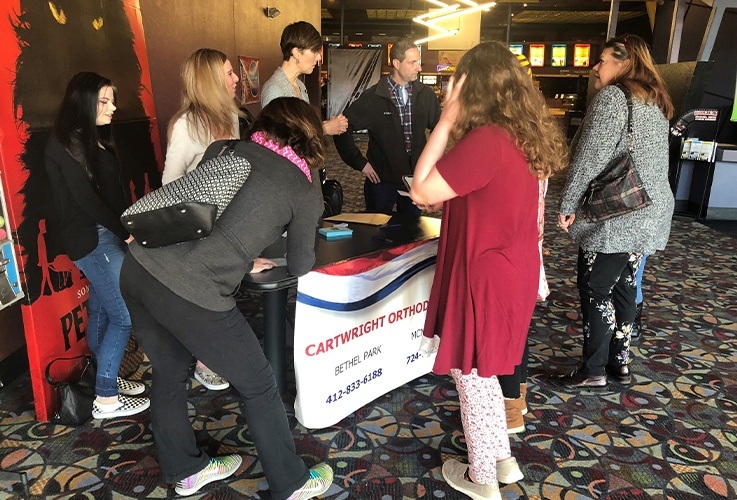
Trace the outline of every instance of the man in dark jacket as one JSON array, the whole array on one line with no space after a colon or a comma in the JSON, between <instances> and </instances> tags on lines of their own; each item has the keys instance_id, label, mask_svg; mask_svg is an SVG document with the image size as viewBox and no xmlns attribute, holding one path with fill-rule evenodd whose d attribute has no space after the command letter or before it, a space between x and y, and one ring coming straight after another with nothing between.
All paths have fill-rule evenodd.
<instances>
[{"instance_id":1,"label":"man in dark jacket","mask_svg":"<svg viewBox=\"0 0 737 500\"><path fill-rule=\"evenodd\" d=\"M412 40L404 38L395 42L390 51L393 73L368 89L351 105L343 112L349 122L348 132L334 137L335 145L343 161L366 176L364 191L366 212L391 213L396 202L397 212L420 214L420 210L414 205L409 197L399 195L397 191L406 189L402 182L402 175L412 176L418 159L426 143L426 129L433 129L440 117L440 104L433 90L417 80L421 70L419 50ZM365 158L353 141L352 131L368 129L369 142Z\"/></svg>"}]
</instances>

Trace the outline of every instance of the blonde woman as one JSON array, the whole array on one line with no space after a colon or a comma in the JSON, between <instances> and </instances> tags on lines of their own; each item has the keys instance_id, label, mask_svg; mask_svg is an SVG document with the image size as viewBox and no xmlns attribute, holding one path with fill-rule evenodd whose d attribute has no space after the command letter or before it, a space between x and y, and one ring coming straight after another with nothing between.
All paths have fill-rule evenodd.
<instances>
[{"instance_id":1,"label":"blonde woman","mask_svg":"<svg viewBox=\"0 0 737 500\"><path fill-rule=\"evenodd\" d=\"M168 144L162 182L166 184L193 170L199 163L207 147L216 140L240 138L238 123L239 112L235 99L236 90L239 79L225 54L215 49L202 48L193 52L185 61L181 69L182 85L181 107L171 120L168 129ZM198 360L195 369L195 378L207 388L211 390L223 390L229 387L228 381L209 369Z\"/></svg>"},{"instance_id":2,"label":"blonde woman","mask_svg":"<svg viewBox=\"0 0 737 500\"><path fill-rule=\"evenodd\" d=\"M497 376L512 374L521 361L538 292L540 265L538 222L539 182L565 166L566 148L563 136L548 113L544 99L514 55L498 42L479 44L462 57L456 71L459 80L450 82L442 114L416 166L410 196L420 208L431 208L443 202L443 218L436 269L424 331L423 351L434 349L440 337L434 373L451 374L458 388L463 429L468 449L468 466L452 458L442 465L443 478L455 489L475 499L501 499L498 482L513 483L524 477L511 453L506 423L504 398ZM457 142L448 153L444 153L450 137Z\"/></svg>"}]
</instances>

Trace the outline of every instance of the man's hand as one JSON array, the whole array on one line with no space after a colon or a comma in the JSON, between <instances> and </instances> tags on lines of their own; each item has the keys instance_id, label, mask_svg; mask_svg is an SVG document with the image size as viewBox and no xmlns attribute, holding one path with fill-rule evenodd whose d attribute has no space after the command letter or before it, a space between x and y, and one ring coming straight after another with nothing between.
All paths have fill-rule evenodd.
<instances>
[{"instance_id":1,"label":"man's hand","mask_svg":"<svg viewBox=\"0 0 737 500\"><path fill-rule=\"evenodd\" d=\"M380 179L378 175L373 168L370 163L367 162L365 166L362 170L362 173L368 178L370 182L376 184L380 182Z\"/></svg>"},{"instance_id":2,"label":"man's hand","mask_svg":"<svg viewBox=\"0 0 737 500\"><path fill-rule=\"evenodd\" d=\"M348 120L344 115L340 114L329 120L323 122L323 129L326 135L339 135L343 133L347 130L348 126Z\"/></svg>"},{"instance_id":3,"label":"man's hand","mask_svg":"<svg viewBox=\"0 0 737 500\"><path fill-rule=\"evenodd\" d=\"M268 259L259 257L253 261L253 267L249 274L259 273L265 270L268 270L278 266L276 263Z\"/></svg>"}]
</instances>

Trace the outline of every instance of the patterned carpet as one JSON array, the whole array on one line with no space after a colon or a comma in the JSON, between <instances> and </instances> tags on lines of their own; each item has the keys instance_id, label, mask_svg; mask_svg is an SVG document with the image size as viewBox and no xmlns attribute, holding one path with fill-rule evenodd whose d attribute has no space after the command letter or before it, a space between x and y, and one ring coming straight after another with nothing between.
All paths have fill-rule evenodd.
<instances>
[{"instance_id":1,"label":"patterned carpet","mask_svg":"<svg viewBox=\"0 0 737 500\"><path fill-rule=\"evenodd\" d=\"M553 216L563 180L553 180L548 197L546 264L551 291L550 301L538 305L530 332L531 373L526 432L512 437L512 449L525 474L525 480L502 488L504 499L737 499L737 241L697 223L675 221L667 250L648 259L645 282L647 328L641 343L633 348L633 384L593 397L556 392L546 379L550 373L568 371L576 367L581 334L574 281L576 248L564 234L556 230ZM441 463L450 457L467 458L455 388L448 378L427 375L385 395L330 428L309 432L294 420L290 400L286 399L299 453L309 465L327 460L333 467L337 476L325 499L455 499L466 498L446 485L440 474ZM0 498L23 498L23 487L17 473L26 472L29 491L34 498L171 498L175 494L160 478L147 414L108 421L92 421L77 429L35 422L27 374L0 391L0 471ZM201 445L211 454L240 453L245 464L231 479L204 488L202 499L271 498L233 390L211 393L195 382L190 395L192 420ZM362 176L345 168L331 151L328 175L344 184L347 211L362 210ZM258 295L244 299L243 308L257 333L263 328ZM145 363L135 378L150 382L150 366Z\"/></svg>"}]
</instances>

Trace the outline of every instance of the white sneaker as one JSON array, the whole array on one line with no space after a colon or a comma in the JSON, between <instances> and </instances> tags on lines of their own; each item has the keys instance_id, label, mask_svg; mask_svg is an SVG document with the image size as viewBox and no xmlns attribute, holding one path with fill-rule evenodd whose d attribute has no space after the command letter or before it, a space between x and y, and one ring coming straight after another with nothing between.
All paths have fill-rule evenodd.
<instances>
[{"instance_id":1,"label":"white sneaker","mask_svg":"<svg viewBox=\"0 0 737 500\"><path fill-rule=\"evenodd\" d=\"M144 411L150 407L150 400L147 398L138 398L119 395L117 403L107 404L103 404L93 401L92 417L96 419L102 419L119 417L135 415Z\"/></svg>"},{"instance_id":2,"label":"white sneaker","mask_svg":"<svg viewBox=\"0 0 737 500\"><path fill-rule=\"evenodd\" d=\"M448 484L456 490L468 495L472 500L502 500L498 484L496 481L492 484L486 485L477 484L464 478L465 473L469 466L454 459L445 462L442 467L442 474Z\"/></svg>"},{"instance_id":3,"label":"white sneaker","mask_svg":"<svg viewBox=\"0 0 737 500\"><path fill-rule=\"evenodd\" d=\"M187 496L194 494L207 484L229 477L236 472L242 463L242 458L238 455L230 455L221 457L212 457L206 467L200 471L192 475L177 482L175 490L178 495Z\"/></svg>"},{"instance_id":4,"label":"white sneaker","mask_svg":"<svg viewBox=\"0 0 737 500\"><path fill-rule=\"evenodd\" d=\"M305 484L290 495L287 500L308 500L322 495L329 490L332 485L334 474L332 468L326 463L322 463L310 469L309 474L309 479Z\"/></svg>"},{"instance_id":5,"label":"white sneaker","mask_svg":"<svg viewBox=\"0 0 737 500\"><path fill-rule=\"evenodd\" d=\"M206 367L201 367L201 365L197 364L195 370L194 377L204 386L208 389L217 391L220 390L224 390L230 387L229 382L225 379Z\"/></svg>"},{"instance_id":6,"label":"white sneaker","mask_svg":"<svg viewBox=\"0 0 737 500\"><path fill-rule=\"evenodd\" d=\"M497 461L496 464L496 469L498 482L505 484L511 484L522 480L524 476L518 465L517 460L513 457L509 457L509 458Z\"/></svg>"},{"instance_id":7,"label":"white sneaker","mask_svg":"<svg viewBox=\"0 0 737 500\"><path fill-rule=\"evenodd\" d=\"M118 376L117 381L118 393L127 396L135 396L141 394L145 391L145 385L139 382L131 381L123 379Z\"/></svg>"}]
</instances>

